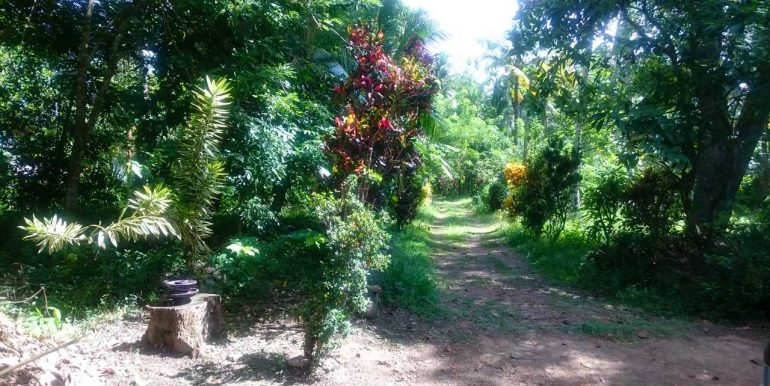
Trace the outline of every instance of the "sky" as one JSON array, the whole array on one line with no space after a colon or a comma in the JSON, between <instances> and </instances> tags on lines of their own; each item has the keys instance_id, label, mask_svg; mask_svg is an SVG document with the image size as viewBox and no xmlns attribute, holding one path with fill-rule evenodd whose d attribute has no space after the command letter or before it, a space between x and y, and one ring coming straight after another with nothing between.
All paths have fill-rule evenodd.
<instances>
[{"instance_id":1,"label":"sky","mask_svg":"<svg viewBox=\"0 0 770 386\"><path fill-rule=\"evenodd\" d=\"M486 76L483 69L475 68L471 62L482 57L485 53L484 40L503 42L512 24L512 20L518 7L517 0L403 0L406 4L414 8L423 8L437 24L440 30L447 35L446 39L435 44L430 47L434 52L445 52L448 56L452 72L457 73L468 71L478 80L483 80Z\"/></svg>"}]
</instances>

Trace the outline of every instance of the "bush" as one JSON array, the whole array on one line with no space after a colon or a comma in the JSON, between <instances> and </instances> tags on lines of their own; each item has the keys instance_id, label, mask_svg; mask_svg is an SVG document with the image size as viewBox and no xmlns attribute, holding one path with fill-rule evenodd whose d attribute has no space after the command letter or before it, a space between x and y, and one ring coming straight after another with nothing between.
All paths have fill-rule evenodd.
<instances>
[{"instance_id":1,"label":"bush","mask_svg":"<svg viewBox=\"0 0 770 386\"><path fill-rule=\"evenodd\" d=\"M162 291L161 282L168 273L180 272L183 268L181 253L175 246L153 243L141 245L141 243L135 246L146 250L142 251L128 249L96 251L89 247L82 247L50 255L37 254L32 250L16 249L17 253L24 253L24 264L17 264L18 271L14 272L14 276L0 277L0 281L16 282L21 281L45 286L49 304L61 309L63 314L72 317L83 317L96 308L111 308L129 299L144 302L156 299ZM40 288L26 287L33 292Z\"/></svg>"},{"instance_id":2,"label":"bush","mask_svg":"<svg viewBox=\"0 0 770 386\"><path fill-rule=\"evenodd\" d=\"M624 170L620 169L615 169L608 172L600 173L598 183L593 187L587 190L583 200L583 207L586 211L587 217L591 222L588 228L588 233L593 239L608 242L616 232L620 221L620 213L623 206L625 193L628 187L628 180Z\"/></svg>"},{"instance_id":3,"label":"bush","mask_svg":"<svg viewBox=\"0 0 770 386\"><path fill-rule=\"evenodd\" d=\"M433 195L433 190L432 186L430 182L426 182L422 185L421 189L420 200L421 204L426 205L430 205Z\"/></svg>"},{"instance_id":4,"label":"bush","mask_svg":"<svg viewBox=\"0 0 770 386\"><path fill-rule=\"evenodd\" d=\"M310 229L303 229L284 234L268 243L260 243L254 238L238 238L230 240L220 251L212 256L210 264L214 271L213 279L215 288L228 302L241 303L253 303L254 299L265 298L273 288L287 288L296 295L307 295L309 287L320 279L320 257L328 253L324 243L324 234Z\"/></svg>"},{"instance_id":5,"label":"bush","mask_svg":"<svg viewBox=\"0 0 770 386\"><path fill-rule=\"evenodd\" d=\"M278 217L272 212L269 206L264 204L259 197L253 197L246 202L242 207L239 215L240 219L246 230L247 234L263 238L276 232L279 225Z\"/></svg>"},{"instance_id":6,"label":"bush","mask_svg":"<svg viewBox=\"0 0 770 386\"><path fill-rule=\"evenodd\" d=\"M318 196L316 202L316 215L325 224L326 232L323 242L328 253L320 257L320 279L310 285L310 295L301 312L305 331L304 353L308 357L316 357L324 352L326 343L336 334L346 332L349 327L348 317L355 313L364 311L368 305L367 292L367 276L370 270L383 270L387 265L390 257L383 252L389 241L389 235L386 230L387 224L387 215L378 214L366 208L364 204L351 197L340 200Z\"/></svg>"},{"instance_id":7,"label":"bush","mask_svg":"<svg viewBox=\"0 0 770 386\"><path fill-rule=\"evenodd\" d=\"M588 263L583 268L583 276L592 287L606 291L613 291L626 288L635 285L644 285L656 281L656 272L659 267L654 263L655 247L651 238L647 235L636 233L623 232L615 236L607 243L588 253L586 259Z\"/></svg>"},{"instance_id":8,"label":"bush","mask_svg":"<svg viewBox=\"0 0 770 386\"><path fill-rule=\"evenodd\" d=\"M424 198L423 193L423 187L422 180L415 173L410 175L402 176L398 179L398 185L391 199L391 210L393 213L398 227L402 227L409 223L416 218L418 207Z\"/></svg>"},{"instance_id":9,"label":"bush","mask_svg":"<svg viewBox=\"0 0 770 386\"><path fill-rule=\"evenodd\" d=\"M720 314L730 317L752 317L758 315L767 316L770 312L770 257L766 252L770 247L770 238L765 230L760 227L743 227L731 231L724 243L718 243L704 253L704 276L694 278L692 283L696 285L702 294L699 304L705 313L720 309Z\"/></svg>"},{"instance_id":10,"label":"bush","mask_svg":"<svg viewBox=\"0 0 770 386\"><path fill-rule=\"evenodd\" d=\"M647 233L656 239L668 234L681 212L676 206L679 198L677 181L673 175L661 169L655 168L647 168L633 180L623 194L625 203L622 209L622 213L625 218L624 225L628 230Z\"/></svg>"},{"instance_id":11,"label":"bush","mask_svg":"<svg viewBox=\"0 0 770 386\"><path fill-rule=\"evenodd\" d=\"M487 186L486 190L486 206L488 210L493 212L502 209L505 198L508 194L508 188L505 182L501 181L500 179L496 179Z\"/></svg>"},{"instance_id":12,"label":"bush","mask_svg":"<svg viewBox=\"0 0 770 386\"><path fill-rule=\"evenodd\" d=\"M580 158L579 153L575 150L567 150L564 141L558 138L550 138L546 147L541 150L526 169L521 187L515 190L512 196L511 204L514 214L520 216L523 225L538 238L544 231L553 239L557 239L564 228L569 207L572 189L580 180L578 169Z\"/></svg>"},{"instance_id":13,"label":"bush","mask_svg":"<svg viewBox=\"0 0 770 386\"><path fill-rule=\"evenodd\" d=\"M527 167L519 163L513 162L506 165L503 175L507 184L507 188L508 192L507 196L503 199L502 206L506 211L511 219L515 219L520 215L522 207L517 201L517 198L524 183L527 171Z\"/></svg>"}]
</instances>

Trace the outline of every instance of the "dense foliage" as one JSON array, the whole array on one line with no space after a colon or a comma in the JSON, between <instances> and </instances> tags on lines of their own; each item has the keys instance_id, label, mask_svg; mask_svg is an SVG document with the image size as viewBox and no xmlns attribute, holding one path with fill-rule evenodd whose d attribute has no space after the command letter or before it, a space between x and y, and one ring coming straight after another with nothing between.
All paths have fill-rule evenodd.
<instances>
[{"instance_id":1,"label":"dense foliage","mask_svg":"<svg viewBox=\"0 0 770 386\"><path fill-rule=\"evenodd\" d=\"M533 159L524 171L523 176L516 176L517 170L510 170L507 176L509 183L512 187L511 212L516 216L520 216L522 224L538 237L544 232L552 238L557 239L564 228L567 218L572 189L580 181L580 176L577 171L579 164L579 153L565 149L564 141L552 137L547 144Z\"/></svg>"},{"instance_id":2,"label":"dense foliage","mask_svg":"<svg viewBox=\"0 0 770 386\"><path fill-rule=\"evenodd\" d=\"M355 187L360 200L378 207L387 205L391 207L398 221L402 225L414 219L419 201L419 191L421 184L416 183L416 174L422 161L416 145L416 140L423 135L423 118L431 112L431 99L437 88L436 80L431 72L432 58L425 52L420 39L413 39L399 63L384 52L382 31L376 31L367 26L355 26L350 28L350 42L352 58L357 65L344 84L334 88L345 104L344 114L335 118L336 132L328 141L326 145L333 159L333 173L344 177L352 173L361 177L359 186Z\"/></svg>"},{"instance_id":3,"label":"dense foliage","mask_svg":"<svg viewBox=\"0 0 770 386\"><path fill-rule=\"evenodd\" d=\"M435 31L423 15L394 0L296 1L207 0L160 2L138 0L24 1L0 4L0 224L2 233L0 285L16 288L19 282L46 286L50 305L67 316L87 314L92 308L132 300L144 303L157 300L163 277L195 275L204 286L219 290L230 304L269 301L275 291L287 291L292 308L306 325L306 354L316 356L335 333L345 330L349 316L365 307L370 272L387 267L391 228L386 211L404 228L413 219L424 196L421 154L417 144L430 122L432 99L438 88L432 58L422 47ZM30 240L52 255L37 255ZM37 289L21 284L18 297ZM86 244L115 247L104 251ZM125 280L112 277L119 268Z\"/></svg>"},{"instance_id":4,"label":"dense foliage","mask_svg":"<svg viewBox=\"0 0 770 386\"><path fill-rule=\"evenodd\" d=\"M770 8L765 0L708 0L693 2L664 0L594 1L523 0L505 43L490 45L477 70L487 78L448 72L446 59L426 49L436 30L424 16L395 0L185 0L161 2L141 0L21 0L0 3L0 286L20 300L46 287L47 304L32 304L29 310L55 310L61 316L84 316L96 308L128 302L143 304L159 300L161 279L172 276L196 276L205 288L220 292L229 306L281 302L304 323L304 354L316 358L337 334L348 330L350 317L369 306L367 286L381 284L385 302L428 316L435 314L438 296L423 216L431 194L472 196L478 211L503 212L511 242L526 251L535 266L554 278L591 289L607 297L669 313L685 312L718 317L752 316L770 311L770 125Z\"/></svg>"},{"instance_id":5,"label":"dense foliage","mask_svg":"<svg viewBox=\"0 0 770 386\"><path fill-rule=\"evenodd\" d=\"M763 1L734 2L715 0L694 3L662 1L597 2L525 1L512 26L508 45L491 48L490 61L497 70L488 101L500 116L499 126L512 128L511 136L519 140L513 159L526 165L527 176L520 187L510 185L506 208L518 221L512 225L511 236L517 246L528 249L536 265L555 277L599 290L612 297L668 312L694 312L726 317L765 313L770 293L767 287L750 284L770 278L762 265L766 259L753 252L767 248L766 239L756 235L767 230L763 217L766 198L768 122L770 95L768 8ZM555 161L554 141L562 141L579 154L580 163ZM553 238L539 239L539 229L547 229L550 218Z\"/></svg>"}]
</instances>

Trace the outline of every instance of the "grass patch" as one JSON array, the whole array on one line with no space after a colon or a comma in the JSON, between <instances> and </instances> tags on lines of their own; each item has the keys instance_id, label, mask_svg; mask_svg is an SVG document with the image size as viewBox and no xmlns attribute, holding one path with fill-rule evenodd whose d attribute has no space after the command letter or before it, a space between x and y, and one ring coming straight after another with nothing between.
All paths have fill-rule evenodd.
<instances>
[{"instance_id":1,"label":"grass patch","mask_svg":"<svg viewBox=\"0 0 770 386\"><path fill-rule=\"evenodd\" d=\"M551 240L547 238L537 239L530 235L519 224L511 224L504 231L511 245L528 260L538 273L551 280L591 291L605 297L609 302L640 308L657 315L668 316L681 316L689 314L685 303L689 301L686 297L671 290L667 291L663 286L652 288L616 285L618 272L597 269L586 258L589 252L600 246L589 240L578 228L578 224L570 223L558 240Z\"/></svg>"},{"instance_id":2,"label":"grass patch","mask_svg":"<svg viewBox=\"0 0 770 386\"><path fill-rule=\"evenodd\" d=\"M593 336L628 341L636 341L640 339L652 337L669 337L678 335L687 329L685 322L674 319L664 319L658 318L653 320L649 320L635 316L613 321L589 321L578 326L575 326L571 329L575 332L591 336Z\"/></svg>"},{"instance_id":3,"label":"grass patch","mask_svg":"<svg viewBox=\"0 0 770 386\"><path fill-rule=\"evenodd\" d=\"M610 250L607 259L616 263L614 267L604 268L587 257L593 251L601 250L604 246L589 239L581 230L579 222L571 222L557 241L546 238L536 239L518 224L511 224L503 230L505 236L518 253L527 259L539 274L551 280L587 290L600 296L612 303L640 308L654 315L669 317L685 317L696 316L719 320L738 320L751 312L739 310L728 301L716 301L717 295L724 296L732 292L737 292L733 299L747 298L738 291L741 287L742 280L728 281L712 275L698 278L679 275L673 269L663 266L646 269L642 260L649 257L647 252L637 252L633 249L625 250L620 249ZM588 326L588 330L601 330L602 326Z\"/></svg>"},{"instance_id":4,"label":"grass patch","mask_svg":"<svg viewBox=\"0 0 770 386\"><path fill-rule=\"evenodd\" d=\"M420 211L415 221L394 234L391 255L391 263L382 275L383 297L386 304L392 307L401 307L421 316L431 318L439 315L437 283L435 276L435 269L429 246L430 237L428 223L437 215L431 206L424 206Z\"/></svg>"},{"instance_id":5,"label":"grass patch","mask_svg":"<svg viewBox=\"0 0 770 386\"><path fill-rule=\"evenodd\" d=\"M594 247L577 229L571 228L566 229L558 240L543 239L539 240L534 238L517 224L507 227L506 235L513 247L525 257L541 274L550 279L560 282L573 285L581 284L581 268L585 261L586 254Z\"/></svg>"}]
</instances>

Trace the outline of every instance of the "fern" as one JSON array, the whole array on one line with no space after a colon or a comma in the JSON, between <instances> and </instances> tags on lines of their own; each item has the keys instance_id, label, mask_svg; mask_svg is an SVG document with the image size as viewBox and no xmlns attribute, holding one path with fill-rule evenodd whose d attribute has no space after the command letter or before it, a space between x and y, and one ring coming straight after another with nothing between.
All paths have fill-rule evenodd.
<instances>
[{"instance_id":1,"label":"fern","mask_svg":"<svg viewBox=\"0 0 770 386\"><path fill-rule=\"evenodd\" d=\"M107 240L114 248L124 241L135 241L152 237L158 237L179 236L171 223L165 216L166 212L170 205L172 193L169 189L161 186L153 188L145 186L142 191L136 191L118 220L106 226L99 224L84 226L75 222L69 223L56 215L49 219L38 220L33 214L32 220L25 218L26 225L19 227L28 233L23 239L35 242L39 248L39 253L47 250L49 254L62 250L69 246L77 246L83 244L94 244L103 249L107 247ZM130 216L124 215L130 210Z\"/></svg>"},{"instance_id":2,"label":"fern","mask_svg":"<svg viewBox=\"0 0 770 386\"><path fill-rule=\"evenodd\" d=\"M225 175L224 166L219 159L219 146L227 120L230 88L227 80L213 80L206 78L207 87L194 93L193 112L186 126L178 132L178 143L180 156L174 168L177 198L174 218L190 264L197 256L210 250L203 239L211 235L211 219L214 202L223 189Z\"/></svg>"}]
</instances>

